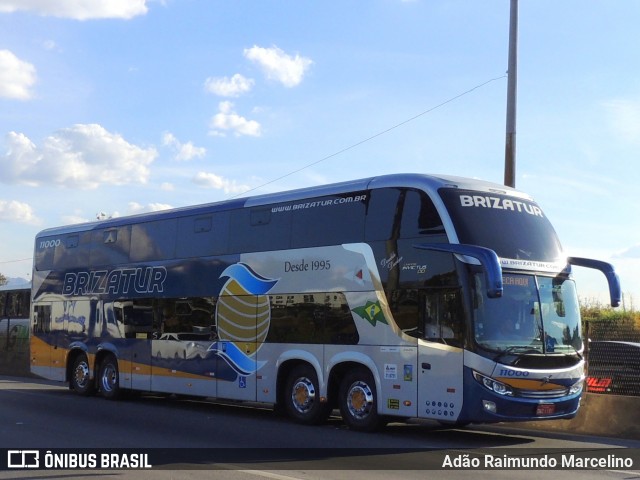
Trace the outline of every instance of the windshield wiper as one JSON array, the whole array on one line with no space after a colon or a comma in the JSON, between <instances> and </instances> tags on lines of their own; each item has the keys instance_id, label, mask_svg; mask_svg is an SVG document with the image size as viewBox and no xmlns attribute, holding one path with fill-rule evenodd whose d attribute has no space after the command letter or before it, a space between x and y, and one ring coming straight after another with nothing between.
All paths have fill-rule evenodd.
<instances>
[{"instance_id":1,"label":"windshield wiper","mask_svg":"<svg viewBox=\"0 0 640 480\"><path fill-rule=\"evenodd\" d=\"M528 354L542 354L543 352L535 348L528 346L516 346L518 345L508 347L500 351L501 352L492 359L496 362L499 362L504 356L511 355L516 356L518 360Z\"/></svg>"}]
</instances>

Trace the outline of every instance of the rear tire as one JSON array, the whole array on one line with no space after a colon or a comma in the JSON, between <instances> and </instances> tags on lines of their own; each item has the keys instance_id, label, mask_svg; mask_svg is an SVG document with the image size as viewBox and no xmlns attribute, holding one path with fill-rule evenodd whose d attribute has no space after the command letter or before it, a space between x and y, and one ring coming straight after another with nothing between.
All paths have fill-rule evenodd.
<instances>
[{"instance_id":1,"label":"rear tire","mask_svg":"<svg viewBox=\"0 0 640 480\"><path fill-rule=\"evenodd\" d=\"M118 399L120 395L118 363L116 357L112 354L108 354L103 360L100 365L100 370L98 378L99 380L99 388L102 396L107 399L112 400Z\"/></svg>"},{"instance_id":2,"label":"rear tire","mask_svg":"<svg viewBox=\"0 0 640 480\"><path fill-rule=\"evenodd\" d=\"M285 408L288 415L294 420L299 423L309 425L319 424L326 420L330 412L329 407L327 403L321 403L320 398L319 383L315 369L309 365L299 365L292 370L287 378L284 395Z\"/></svg>"},{"instance_id":3,"label":"rear tire","mask_svg":"<svg viewBox=\"0 0 640 480\"><path fill-rule=\"evenodd\" d=\"M87 396L94 393L94 385L91 376L91 369L87 357L84 353L79 355L74 359L71 370L70 380L70 387L77 395Z\"/></svg>"},{"instance_id":4,"label":"rear tire","mask_svg":"<svg viewBox=\"0 0 640 480\"><path fill-rule=\"evenodd\" d=\"M366 432L371 432L377 430L386 423L383 418L378 413L378 405L376 388L374 379L370 371L362 366L346 374L341 383L339 393L339 405L342 417L344 421L350 429Z\"/></svg>"}]
</instances>

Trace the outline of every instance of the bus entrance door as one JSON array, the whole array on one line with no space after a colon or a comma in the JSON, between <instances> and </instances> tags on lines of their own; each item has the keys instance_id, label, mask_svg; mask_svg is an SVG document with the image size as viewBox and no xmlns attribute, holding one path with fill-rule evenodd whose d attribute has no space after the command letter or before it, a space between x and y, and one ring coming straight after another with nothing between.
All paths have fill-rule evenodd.
<instances>
[{"instance_id":1,"label":"bus entrance door","mask_svg":"<svg viewBox=\"0 0 640 480\"><path fill-rule=\"evenodd\" d=\"M33 307L33 315L35 316L33 338L31 345L32 368L35 372L34 366L43 371L49 379L61 381L65 381L65 363L67 350L62 342L66 339L66 321L64 313L61 311L54 314L52 302L40 302Z\"/></svg>"},{"instance_id":2,"label":"bus entrance door","mask_svg":"<svg viewBox=\"0 0 640 480\"><path fill-rule=\"evenodd\" d=\"M462 320L464 316L460 300L460 291L456 288L443 288L424 292L420 299L423 331L418 348L418 366L419 376L418 383L419 417L432 418L444 422L455 422L461 411L463 395L463 377Z\"/></svg>"}]
</instances>

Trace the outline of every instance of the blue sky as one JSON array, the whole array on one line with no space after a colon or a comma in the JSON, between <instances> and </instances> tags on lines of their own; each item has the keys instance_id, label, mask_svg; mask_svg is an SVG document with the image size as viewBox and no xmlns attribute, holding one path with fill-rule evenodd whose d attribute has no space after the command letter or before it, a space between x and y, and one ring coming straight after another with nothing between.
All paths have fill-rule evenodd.
<instances>
[{"instance_id":1,"label":"blue sky","mask_svg":"<svg viewBox=\"0 0 640 480\"><path fill-rule=\"evenodd\" d=\"M503 182L506 107L509 0L383 0L334 2L167 0L0 0L0 257L0 271L7 276L29 278L33 238L41 228L96 219L97 214L122 215L221 200L246 192L265 193L390 173L417 172L459 175ZM640 226L634 213L639 208L640 100L640 52L637 30L640 1L520 0L516 187L533 195L551 219L568 254L610 260L620 273L627 304L640 301ZM575 268L583 299L604 299L607 291L604 277Z\"/></svg>"}]
</instances>

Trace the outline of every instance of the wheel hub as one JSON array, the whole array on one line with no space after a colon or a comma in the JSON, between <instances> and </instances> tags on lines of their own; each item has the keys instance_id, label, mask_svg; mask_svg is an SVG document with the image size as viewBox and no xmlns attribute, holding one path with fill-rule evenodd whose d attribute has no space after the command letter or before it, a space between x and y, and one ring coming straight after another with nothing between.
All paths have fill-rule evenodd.
<instances>
[{"instance_id":1,"label":"wheel hub","mask_svg":"<svg viewBox=\"0 0 640 480\"><path fill-rule=\"evenodd\" d=\"M75 384L81 387L83 387L88 383L90 374L88 365L84 362L80 362L76 367L74 372L74 376Z\"/></svg>"},{"instance_id":2,"label":"wheel hub","mask_svg":"<svg viewBox=\"0 0 640 480\"><path fill-rule=\"evenodd\" d=\"M316 395L315 389L313 384L308 378L300 378L293 386L291 398L292 398L292 404L297 411L301 413L305 413L309 411L315 401Z\"/></svg>"},{"instance_id":3,"label":"wheel hub","mask_svg":"<svg viewBox=\"0 0 640 480\"><path fill-rule=\"evenodd\" d=\"M350 414L354 417L359 419L364 418L370 413L374 403L373 393L369 386L365 382L358 381L352 385L348 393L347 404Z\"/></svg>"}]
</instances>

